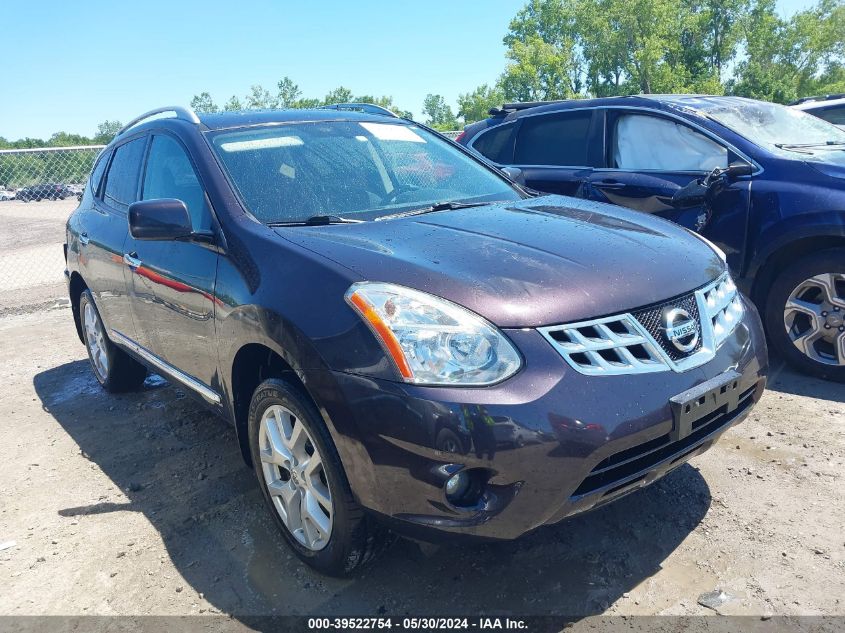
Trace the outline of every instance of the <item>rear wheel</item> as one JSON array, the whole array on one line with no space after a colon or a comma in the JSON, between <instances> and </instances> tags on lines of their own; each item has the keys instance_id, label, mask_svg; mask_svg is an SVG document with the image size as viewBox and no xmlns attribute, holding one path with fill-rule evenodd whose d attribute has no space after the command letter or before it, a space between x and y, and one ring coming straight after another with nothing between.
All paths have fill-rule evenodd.
<instances>
[{"instance_id":1,"label":"rear wheel","mask_svg":"<svg viewBox=\"0 0 845 633\"><path fill-rule=\"evenodd\" d=\"M330 435L313 403L298 390L282 380L270 379L260 384L253 394L249 412L249 439L253 463L263 496L284 538L299 558L320 572L337 576L348 575L373 559L392 540L386 529L372 521L353 499L347 478Z\"/></svg>"},{"instance_id":2,"label":"rear wheel","mask_svg":"<svg viewBox=\"0 0 845 633\"><path fill-rule=\"evenodd\" d=\"M827 379L845 382L845 249L830 249L804 257L782 271L770 287L766 304L766 326L772 346L791 364L800 370Z\"/></svg>"},{"instance_id":3,"label":"rear wheel","mask_svg":"<svg viewBox=\"0 0 845 633\"><path fill-rule=\"evenodd\" d=\"M147 374L146 368L112 343L107 336L101 319L89 290L85 289L81 294L79 309L84 342L87 350L92 369L98 381L108 392L121 392L136 389L142 384Z\"/></svg>"}]
</instances>

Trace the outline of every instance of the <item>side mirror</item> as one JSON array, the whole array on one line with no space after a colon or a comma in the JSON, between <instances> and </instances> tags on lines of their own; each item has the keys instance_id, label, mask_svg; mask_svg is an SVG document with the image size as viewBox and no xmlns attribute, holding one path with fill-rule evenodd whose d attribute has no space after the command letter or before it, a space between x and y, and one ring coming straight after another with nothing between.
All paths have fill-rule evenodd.
<instances>
[{"instance_id":1,"label":"side mirror","mask_svg":"<svg viewBox=\"0 0 845 633\"><path fill-rule=\"evenodd\" d=\"M754 169L753 165L743 161L735 161L729 165L724 173L729 179L733 179L741 177L749 176L753 173Z\"/></svg>"},{"instance_id":2,"label":"side mirror","mask_svg":"<svg viewBox=\"0 0 845 633\"><path fill-rule=\"evenodd\" d=\"M135 239L144 240L175 240L190 237L192 233L191 220L185 203L181 200L164 198L135 202L129 206L129 225L130 233Z\"/></svg>"},{"instance_id":3,"label":"side mirror","mask_svg":"<svg viewBox=\"0 0 845 633\"><path fill-rule=\"evenodd\" d=\"M519 184L524 184L523 173L521 169L517 167L510 167L508 166L500 168L500 171L510 180Z\"/></svg>"}]
</instances>

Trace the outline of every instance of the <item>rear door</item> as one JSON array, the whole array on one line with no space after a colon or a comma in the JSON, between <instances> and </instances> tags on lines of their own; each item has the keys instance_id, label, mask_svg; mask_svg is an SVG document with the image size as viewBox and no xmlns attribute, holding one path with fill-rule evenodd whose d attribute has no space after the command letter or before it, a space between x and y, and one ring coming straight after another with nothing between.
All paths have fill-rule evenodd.
<instances>
[{"instance_id":1,"label":"rear door","mask_svg":"<svg viewBox=\"0 0 845 633\"><path fill-rule=\"evenodd\" d=\"M179 199L185 203L191 217L193 232L200 234L196 239L156 241L137 240L129 236L125 249L131 265L128 270L139 343L168 364L209 386L217 369L217 349L215 333L215 288L218 252L215 236L219 234L203 185L185 148L176 137L163 132L153 134L142 180L141 200L167 198Z\"/></svg>"},{"instance_id":2,"label":"rear door","mask_svg":"<svg viewBox=\"0 0 845 633\"><path fill-rule=\"evenodd\" d=\"M599 134L601 129L599 110L582 109L523 116L519 119L512 165L521 168L526 186L545 192L573 196L578 195L595 166L599 166L603 151L603 142Z\"/></svg>"},{"instance_id":3,"label":"rear door","mask_svg":"<svg viewBox=\"0 0 845 633\"><path fill-rule=\"evenodd\" d=\"M710 203L689 207L673 206L672 198L678 190L696 179L702 179L716 167L726 167L730 162L741 159L726 144L681 120L648 111L617 109L607 109L605 166L592 172L583 190L584 197L658 215L699 232L718 245L728 254L730 264L740 270L742 265L741 253L744 247L749 206L750 179L746 178L728 183L710 199Z\"/></svg>"},{"instance_id":4,"label":"rear door","mask_svg":"<svg viewBox=\"0 0 845 633\"><path fill-rule=\"evenodd\" d=\"M137 199L140 171L147 141L147 137L142 135L129 140L115 147L111 154L103 158L108 161L101 184L95 193L92 209L81 218L79 230L80 271L93 296L96 305L110 337L117 332L133 339L135 331L124 275L124 245L128 236L127 210L129 205Z\"/></svg>"}]
</instances>

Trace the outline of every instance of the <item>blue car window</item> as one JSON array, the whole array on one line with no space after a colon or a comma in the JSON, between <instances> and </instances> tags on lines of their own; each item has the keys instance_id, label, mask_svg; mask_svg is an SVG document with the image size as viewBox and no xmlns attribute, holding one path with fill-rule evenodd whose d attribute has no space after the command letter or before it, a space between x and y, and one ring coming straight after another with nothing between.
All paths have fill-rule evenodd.
<instances>
[{"instance_id":1,"label":"blue car window","mask_svg":"<svg viewBox=\"0 0 845 633\"><path fill-rule=\"evenodd\" d=\"M521 165L588 166L588 138L592 114L589 109L576 111L524 117L518 136L514 156L514 164Z\"/></svg>"},{"instance_id":2,"label":"blue car window","mask_svg":"<svg viewBox=\"0 0 845 633\"><path fill-rule=\"evenodd\" d=\"M211 215L207 205L205 193L189 159L182 147L175 139L165 135L155 135L147 162L142 198L146 200L164 198L178 199L185 203L190 215L193 229L197 231L211 229Z\"/></svg>"},{"instance_id":3,"label":"blue car window","mask_svg":"<svg viewBox=\"0 0 845 633\"><path fill-rule=\"evenodd\" d=\"M821 118L833 124L842 126L845 125L845 105L832 107L812 111L812 113Z\"/></svg>"}]
</instances>

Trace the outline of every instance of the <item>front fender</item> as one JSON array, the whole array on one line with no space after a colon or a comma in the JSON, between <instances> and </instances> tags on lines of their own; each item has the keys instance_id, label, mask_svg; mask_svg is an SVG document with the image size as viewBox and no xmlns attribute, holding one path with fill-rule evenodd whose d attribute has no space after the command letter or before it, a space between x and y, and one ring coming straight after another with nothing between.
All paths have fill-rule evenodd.
<instances>
[{"instance_id":1,"label":"front fender","mask_svg":"<svg viewBox=\"0 0 845 633\"><path fill-rule=\"evenodd\" d=\"M796 242L806 240L829 238L840 238L845 240L845 210L801 214L788 217L767 227L755 237L752 243L751 256L746 276L750 278L755 278L769 258L779 251Z\"/></svg>"}]
</instances>

